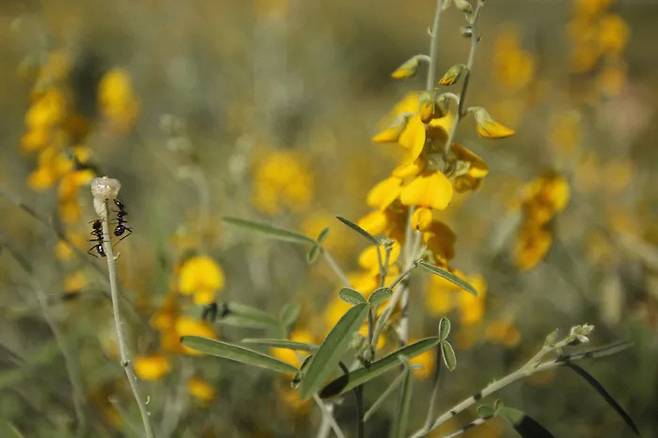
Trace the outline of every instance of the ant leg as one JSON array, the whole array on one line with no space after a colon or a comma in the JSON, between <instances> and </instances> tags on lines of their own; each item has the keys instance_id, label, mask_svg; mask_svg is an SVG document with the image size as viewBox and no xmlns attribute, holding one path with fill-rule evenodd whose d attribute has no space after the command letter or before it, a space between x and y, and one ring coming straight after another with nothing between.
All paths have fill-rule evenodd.
<instances>
[{"instance_id":1,"label":"ant leg","mask_svg":"<svg viewBox=\"0 0 658 438\"><path fill-rule=\"evenodd\" d=\"M122 237L118 240L120 241L124 239L129 236L132 232L132 229L127 227L125 227L125 229L127 233Z\"/></svg>"}]
</instances>

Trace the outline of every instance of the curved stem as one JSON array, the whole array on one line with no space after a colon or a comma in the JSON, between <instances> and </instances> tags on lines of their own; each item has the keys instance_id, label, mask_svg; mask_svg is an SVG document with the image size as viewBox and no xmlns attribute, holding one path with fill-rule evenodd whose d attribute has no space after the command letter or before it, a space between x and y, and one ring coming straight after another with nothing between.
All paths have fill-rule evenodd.
<instances>
[{"instance_id":1,"label":"curved stem","mask_svg":"<svg viewBox=\"0 0 658 438\"><path fill-rule=\"evenodd\" d=\"M438 55L439 43L438 39L440 20L443 9L442 4L442 0L437 0L436 4L436 8L431 30L430 51L429 67L426 82L426 88L428 91L433 89L434 85L437 80L438 62Z\"/></svg>"},{"instance_id":2,"label":"curved stem","mask_svg":"<svg viewBox=\"0 0 658 438\"><path fill-rule=\"evenodd\" d=\"M154 437L145 403L141 397L136 376L132 367L130 356L125 339L120 311L118 287L116 276L116 271L115 258L112 247L108 219L108 210L107 199L103 204L104 214L101 215L103 235L103 246L106 256L110 289L115 327L120 356L120 362L125 373L130 387L139 409L146 437L150 438Z\"/></svg>"}]
</instances>

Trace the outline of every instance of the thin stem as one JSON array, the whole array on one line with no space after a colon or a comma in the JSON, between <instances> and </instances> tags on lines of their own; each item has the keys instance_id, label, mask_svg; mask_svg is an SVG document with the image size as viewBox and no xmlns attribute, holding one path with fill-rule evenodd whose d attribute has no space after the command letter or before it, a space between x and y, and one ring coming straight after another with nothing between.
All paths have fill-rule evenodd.
<instances>
[{"instance_id":1,"label":"thin stem","mask_svg":"<svg viewBox=\"0 0 658 438\"><path fill-rule=\"evenodd\" d=\"M112 247L108 219L108 210L107 199L103 204L104 214L101 215L103 234L103 246L106 256L110 289L115 327L120 356L120 362L125 373L133 395L137 403L143 424L145 435L148 438L154 437L149 419L149 415L146 409L146 406L140 395L138 386L138 382L131 364L130 355L125 340L120 311L118 286L116 276L116 271L115 258Z\"/></svg>"},{"instance_id":2,"label":"thin stem","mask_svg":"<svg viewBox=\"0 0 658 438\"><path fill-rule=\"evenodd\" d=\"M331 429L338 438L346 438L340 427L333 416L333 405L329 404L330 403L325 404L316 393L312 396L314 400L321 410L324 424L325 420L329 425ZM318 437L322 436L318 432Z\"/></svg>"},{"instance_id":3,"label":"thin stem","mask_svg":"<svg viewBox=\"0 0 658 438\"><path fill-rule=\"evenodd\" d=\"M438 39L440 20L443 9L442 6L442 0L437 0L436 4L436 8L431 30L430 51L430 58L427 78L426 81L426 88L428 91L432 90L437 79L438 65L438 55L439 43Z\"/></svg>"},{"instance_id":4,"label":"thin stem","mask_svg":"<svg viewBox=\"0 0 658 438\"><path fill-rule=\"evenodd\" d=\"M479 0L471 18L468 23L470 27L470 47L461 90L457 101L458 103L454 121L451 127L444 149L446 156L450 150L458 126L465 113L464 109L468 87L470 82L470 78L473 67L477 46L480 40L477 28L477 23L480 15L481 9L484 5L483 0Z\"/></svg>"},{"instance_id":5,"label":"thin stem","mask_svg":"<svg viewBox=\"0 0 658 438\"><path fill-rule=\"evenodd\" d=\"M76 436L80 437L84 435L86 427L86 420L82 406L84 397L77 363L73 358L68 348L58 324L51 315L48 305L48 299L39 282L37 281L31 264L11 247L4 242L7 251L21 267L24 272L27 276L32 289L34 292L42 314L48 326L52 333L58 348L64 360L65 369L72 388L72 398L77 425L76 430Z\"/></svg>"},{"instance_id":6,"label":"thin stem","mask_svg":"<svg viewBox=\"0 0 658 438\"><path fill-rule=\"evenodd\" d=\"M437 348L436 361L436 369L434 377L434 384L432 392L430 399L424 428L424 432L428 434L432 421L432 417L434 413L434 409L436 404L436 400L438 396L438 392L440 384L440 375L442 360L442 350L439 344Z\"/></svg>"},{"instance_id":7,"label":"thin stem","mask_svg":"<svg viewBox=\"0 0 658 438\"><path fill-rule=\"evenodd\" d=\"M330 268L340 280L344 287L350 287L350 282L343 270L342 270L333 257L324 247L321 250L324 258Z\"/></svg>"},{"instance_id":8,"label":"thin stem","mask_svg":"<svg viewBox=\"0 0 658 438\"><path fill-rule=\"evenodd\" d=\"M432 430L458 415L475 404L480 400L521 379L542 371L553 369L584 358L599 358L615 354L630 346L628 343L621 343L597 349L566 355L561 355L556 358L541 362L544 356L550 352L559 351L563 345L571 343L567 341L559 343L552 347L542 347L539 353L535 355L522 366L518 369L503 377L490 383L474 395L467 398L458 403L440 415L432 422L430 427L421 429L415 432L411 437L418 438L426 435Z\"/></svg>"}]
</instances>

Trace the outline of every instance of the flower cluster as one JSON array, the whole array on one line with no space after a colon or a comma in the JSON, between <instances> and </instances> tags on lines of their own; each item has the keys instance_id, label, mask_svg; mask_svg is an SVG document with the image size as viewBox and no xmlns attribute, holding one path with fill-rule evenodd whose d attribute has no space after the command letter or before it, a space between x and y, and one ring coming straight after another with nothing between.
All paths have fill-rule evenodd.
<instances>
[{"instance_id":1,"label":"flower cluster","mask_svg":"<svg viewBox=\"0 0 658 438\"><path fill-rule=\"evenodd\" d=\"M563 176L553 172L549 172L527 184L524 188L521 202L522 216L522 222L514 250L514 259L517 266L524 271L530 270L542 260L552 245L552 240L551 222L554 217L565 208L569 200L570 194L569 184Z\"/></svg>"}]
</instances>

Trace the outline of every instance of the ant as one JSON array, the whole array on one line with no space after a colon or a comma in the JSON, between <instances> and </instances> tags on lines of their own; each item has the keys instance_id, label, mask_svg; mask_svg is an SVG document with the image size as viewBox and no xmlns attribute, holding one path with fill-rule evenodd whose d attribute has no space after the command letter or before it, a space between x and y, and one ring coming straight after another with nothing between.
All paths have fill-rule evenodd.
<instances>
[{"instance_id":1,"label":"ant","mask_svg":"<svg viewBox=\"0 0 658 438\"><path fill-rule=\"evenodd\" d=\"M89 247L88 253L91 255L96 255L91 252L95 249L98 255L102 257L107 257L103 245L103 235L102 224L101 220L98 219L93 222L91 235L95 238L88 241L92 242L96 242L96 244L90 248Z\"/></svg>"},{"instance_id":2,"label":"ant","mask_svg":"<svg viewBox=\"0 0 658 438\"><path fill-rule=\"evenodd\" d=\"M132 233L132 229L127 226L127 219L126 221L127 212L123 203L118 199L112 200L118 209L117 214L117 224L114 230L114 235L118 237L122 236L126 232L128 233L120 239L122 240L127 237Z\"/></svg>"}]
</instances>

